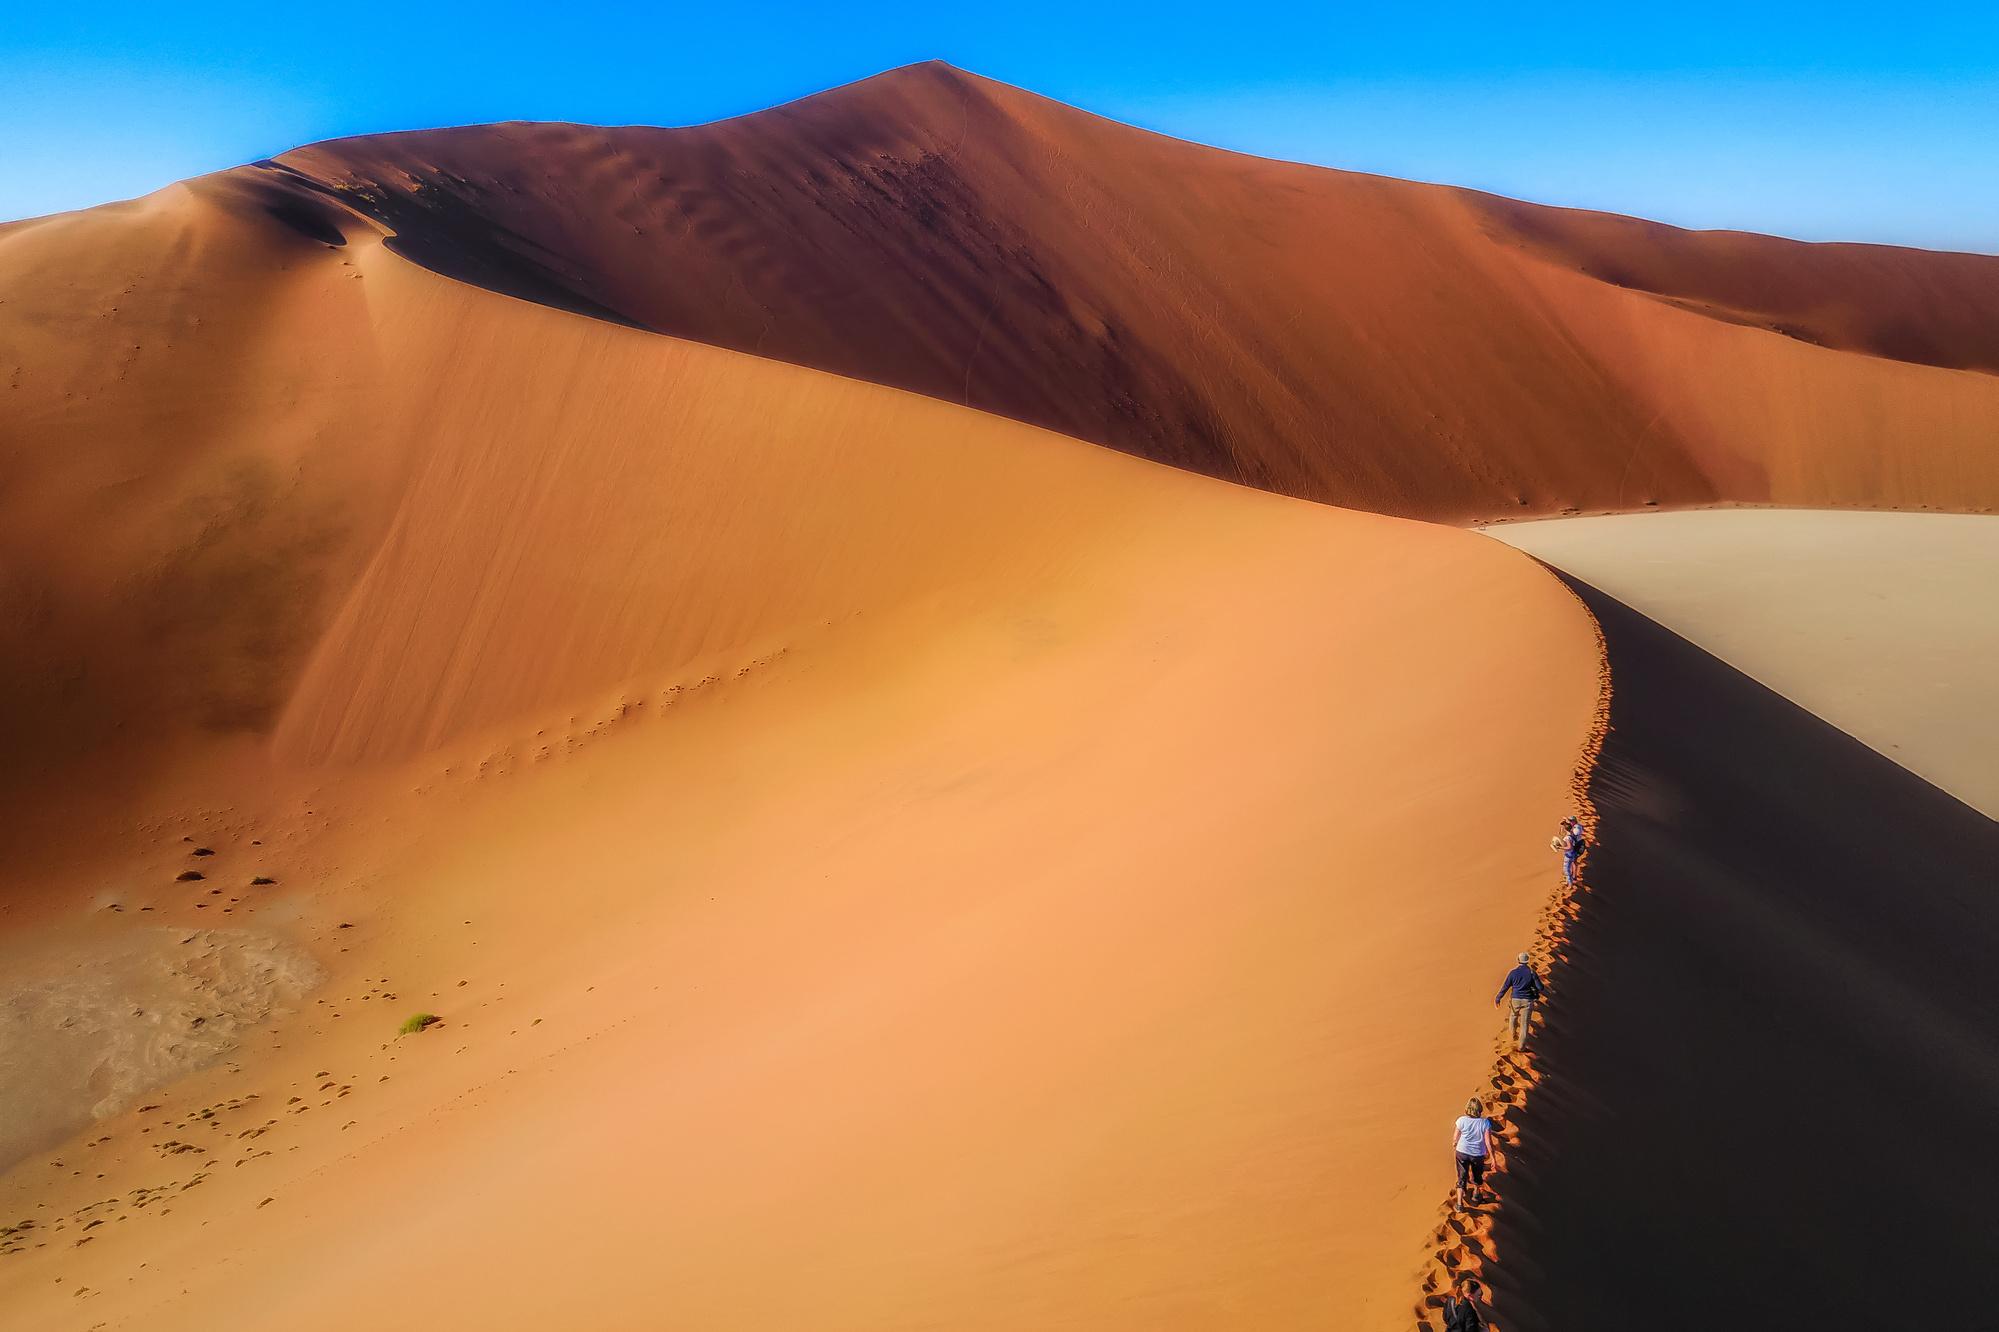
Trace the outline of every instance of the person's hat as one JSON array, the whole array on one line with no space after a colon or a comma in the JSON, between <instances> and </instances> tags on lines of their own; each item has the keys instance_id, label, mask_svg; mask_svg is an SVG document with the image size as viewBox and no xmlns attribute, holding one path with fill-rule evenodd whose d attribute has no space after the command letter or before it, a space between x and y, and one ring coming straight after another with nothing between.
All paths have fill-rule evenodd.
<instances>
[{"instance_id":1,"label":"person's hat","mask_svg":"<svg viewBox=\"0 0 1999 1332\"><path fill-rule=\"evenodd\" d=\"M1523 952L1518 954L1517 959L1520 963L1528 963L1530 960L1529 953Z\"/></svg>"}]
</instances>

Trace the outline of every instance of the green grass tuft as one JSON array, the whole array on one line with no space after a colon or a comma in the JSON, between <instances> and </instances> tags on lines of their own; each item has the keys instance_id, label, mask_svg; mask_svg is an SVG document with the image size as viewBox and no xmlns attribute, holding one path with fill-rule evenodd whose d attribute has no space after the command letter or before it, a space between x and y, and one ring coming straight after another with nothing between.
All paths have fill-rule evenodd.
<instances>
[{"instance_id":1,"label":"green grass tuft","mask_svg":"<svg viewBox=\"0 0 1999 1332\"><path fill-rule=\"evenodd\" d=\"M441 1022L441 1018L431 1013L423 1012L411 1016L402 1023L399 1029L399 1033L404 1035L418 1033L433 1025Z\"/></svg>"}]
</instances>

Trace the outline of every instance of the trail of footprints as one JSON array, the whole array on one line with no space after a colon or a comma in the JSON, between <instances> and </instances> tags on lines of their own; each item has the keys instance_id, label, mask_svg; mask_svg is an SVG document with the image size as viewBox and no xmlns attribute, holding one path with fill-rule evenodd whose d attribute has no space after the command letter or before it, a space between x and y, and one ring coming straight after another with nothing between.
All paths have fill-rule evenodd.
<instances>
[{"instance_id":1,"label":"trail of footprints","mask_svg":"<svg viewBox=\"0 0 1999 1332\"><path fill-rule=\"evenodd\" d=\"M77 1248L97 1240L98 1227L125 1222L141 1214L168 1215L179 1196L203 1185L222 1170L233 1170L275 1154L260 1142L287 1117L331 1106L355 1092L355 1085L321 1070L313 1086L289 1097L282 1107L269 1106L259 1092L225 1099L178 1117L144 1125L138 1131L157 1160L171 1167L188 1166L187 1173L129 1189L124 1194L91 1201L58 1218L29 1217L0 1227L0 1257L66 1242ZM80 1178L87 1172L71 1159L51 1159L49 1166ZM103 1135L82 1144L85 1154L114 1141L113 1135ZM162 1110L158 1103L137 1107L142 1120Z\"/></svg>"},{"instance_id":2,"label":"trail of footprints","mask_svg":"<svg viewBox=\"0 0 1999 1332\"><path fill-rule=\"evenodd\" d=\"M258 1092L222 1099L175 1117L152 1119L166 1108L162 1102L138 1105L139 1135L157 1162L187 1172L132 1188L120 1195L95 1200L55 1218L30 1216L0 1227L0 1258L64 1243L80 1248L99 1239L99 1227L123 1223L143 1214L169 1215L175 1200L226 1170L232 1171L276 1154L263 1140L288 1118L332 1106L356 1092L356 1082L321 1069L277 1106ZM88 1154L116 1140L115 1134L102 1134L81 1144L82 1158L73 1151L47 1162L50 1169L80 1178L89 1172ZM369 986L358 1000L396 999L385 978L363 982ZM335 1006L344 1001L320 999L318 1004ZM389 1081L385 1072L376 1080ZM275 1200L267 1197L257 1207Z\"/></svg>"},{"instance_id":3,"label":"trail of footprints","mask_svg":"<svg viewBox=\"0 0 1999 1332\"><path fill-rule=\"evenodd\" d=\"M1419 1296L1412 1314L1418 1332L1437 1332L1441 1307L1461 1276L1476 1276L1492 1295L1487 1266L1498 1261L1492 1230L1504 1195L1498 1187L1507 1170L1497 1161L1487 1174L1486 1199L1458 1213L1448 1192L1439 1208L1439 1221L1430 1236L1430 1252L1420 1272ZM1520 1141L1513 1120L1525 1105L1531 1089L1543 1080L1534 1048L1516 1052L1503 1034L1495 1043L1495 1065L1482 1094L1504 1150ZM1551 897L1536 928L1530 955L1550 994L1555 991L1572 923L1580 916L1582 899L1594 891L1585 878L1588 861L1586 852L1574 888L1563 883ZM1596 633L1599 690L1593 718L1572 782L1572 801L1594 843L1599 824L1589 785L1609 727L1611 684L1606 647L1599 627Z\"/></svg>"},{"instance_id":4,"label":"trail of footprints","mask_svg":"<svg viewBox=\"0 0 1999 1332\"><path fill-rule=\"evenodd\" d=\"M156 1163L170 1173L118 1195L97 1199L60 1215L30 1215L0 1227L0 1259L32 1250L89 1245L137 1217L170 1215L182 1195L277 1153L270 1136L292 1118L334 1106L354 1095L366 1075L321 1070L289 1087L283 1100L257 1092L226 1098L176 1115L161 1101L136 1106L137 1134ZM315 1000L322 1017L337 1019L349 1004L382 1000L380 1020L387 1024L395 1010L386 1006L400 997L388 978L365 977L360 994ZM49 1169L76 1178L106 1174L89 1170L91 1154L117 1140L118 1134L104 1133L47 1162ZM145 1170L144 1160L127 1158L121 1165L127 1175ZM277 1200L269 1195L255 1201L246 1196L243 1205L261 1208ZM387 1083L392 1075L377 1066L375 1082ZM339 1129L354 1128L361 1121L349 1118ZM392 1037L381 1045L384 1052L394 1049ZM303 1012L290 1020L312 1020ZM540 1026L538 1017L526 1026Z\"/></svg>"},{"instance_id":5,"label":"trail of footprints","mask_svg":"<svg viewBox=\"0 0 1999 1332\"><path fill-rule=\"evenodd\" d=\"M552 735L549 728L538 729L531 736L503 745L476 759L442 768L438 779L456 781L510 776L521 770L522 763L541 763L557 756L558 746L563 754L573 753L644 715L664 718L673 708L712 688L741 680L789 655L788 646L763 654L724 674L708 674L688 684L676 683L626 697L587 724L581 716L571 716L559 735ZM416 787L416 794L428 794L437 783Z\"/></svg>"}]
</instances>

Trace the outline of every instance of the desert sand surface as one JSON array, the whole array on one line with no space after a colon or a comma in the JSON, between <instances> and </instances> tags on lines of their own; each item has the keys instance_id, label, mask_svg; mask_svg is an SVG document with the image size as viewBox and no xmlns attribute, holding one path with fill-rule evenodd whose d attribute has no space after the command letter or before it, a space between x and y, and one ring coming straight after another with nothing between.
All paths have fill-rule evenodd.
<instances>
[{"instance_id":1,"label":"desert sand surface","mask_svg":"<svg viewBox=\"0 0 1999 1332\"><path fill-rule=\"evenodd\" d=\"M1857 1328L1980 1327L1978 1280L1999 1237L1979 1148L1999 1106L1999 1015L1990 998L1992 958L1999 945L1999 825L1746 675L1601 592L1577 583L1606 635L1612 682L1609 731L1590 784L1598 832L1537 1057L1542 1080L1527 1103L1492 1239L1504 1259L1494 1271L1508 1329L1804 1328L1833 1316Z\"/></svg>"},{"instance_id":2,"label":"desert sand surface","mask_svg":"<svg viewBox=\"0 0 1999 1332\"><path fill-rule=\"evenodd\" d=\"M240 173L301 206L333 198L390 226L396 250L446 274L570 310L921 392L1237 482L1350 507L1451 521L1723 502L1976 511L1999 507L1999 258L1708 232L1522 204L1465 191L1247 157L1150 134L933 62L722 123L683 129L514 123L343 140L299 149Z\"/></svg>"},{"instance_id":3,"label":"desert sand surface","mask_svg":"<svg viewBox=\"0 0 1999 1332\"><path fill-rule=\"evenodd\" d=\"M340 208L297 205L239 174L193 182L130 205L0 230L8 441L1 501L12 852L1 927L10 946L118 957L177 986L171 1069L128 1058L163 1010L149 1010L34 1109L56 1134L0 1174L0 1321L12 1328L754 1328L1406 1326L1444 1213L1450 1120L1493 1063L1492 968L1536 936L1554 884L1545 833L1571 803L1600 695L1595 628L1577 600L1528 558L1482 536L1241 490L932 399L553 310L439 276L390 253L373 226ZM179 954L293 948L324 977L313 989L222 984ZM61 1057L14 990L3 1013L40 1059Z\"/></svg>"},{"instance_id":4,"label":"desert sand surface","mask_svg":"<svg viewBox=\"0 0 1999 1332\"><path fill-rule=\"evenodd\" d=\"M1707 651L1991 817L1999 815L1999 692L1992 683L1999 654L1999 516L1750 510L1715 510L1552 520L1495 526L1488 533L1574 575Z\"/></svg>"}]
</instances>

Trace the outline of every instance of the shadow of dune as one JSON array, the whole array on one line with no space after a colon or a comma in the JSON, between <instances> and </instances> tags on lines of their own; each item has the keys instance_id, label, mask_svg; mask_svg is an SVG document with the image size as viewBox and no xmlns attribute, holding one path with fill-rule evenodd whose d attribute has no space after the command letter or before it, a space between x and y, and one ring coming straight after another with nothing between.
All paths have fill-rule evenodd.
<instances>
[{"instance_id":1,"label":"shadow of dune","mask_svg":"<svg viewBox=\"0 0 1999 1332\"><path fill-rule=\"evenodd\" d=\"M1959 1326L1965 1298L1999 1244L1994 1128L1999 1118L1999 825L1610 597L1565 577L1601 622L1613 674L1611 729L1591 785L1600 831L1540 1050L1545 1081L1527 1106L1496 1233L1502 1326L1514 1330Z\"/></svg>"}]
</instances>

